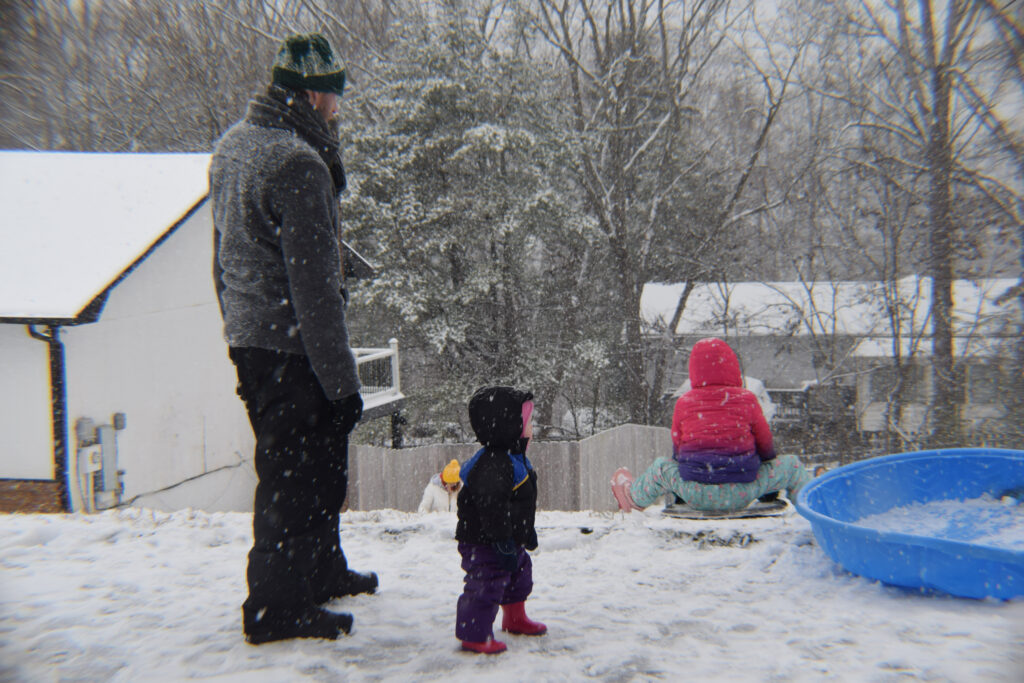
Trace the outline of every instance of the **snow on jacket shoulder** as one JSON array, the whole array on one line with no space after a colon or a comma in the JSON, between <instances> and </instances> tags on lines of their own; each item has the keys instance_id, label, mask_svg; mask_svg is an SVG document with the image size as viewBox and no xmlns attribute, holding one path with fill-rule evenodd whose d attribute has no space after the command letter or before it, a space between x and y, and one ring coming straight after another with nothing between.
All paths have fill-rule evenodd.
<instances>
[{"instance_id":1,"label":"snow on jacket shoulder","mask_svg":"<svg viewBox=\"0 0 1024 683\"><path fill-rule=\"evenodd\" d=\"M770 429L755 395L743 388L739 362L734 352L724 341L717 339L704 339L695 344L688 364L692 389L679 398L675 407L672 424L673 452L683 479L703 483L749 482L755 480L761 462L775 458L775 453Z\"/></svg>"},{"instance_id":2,"label":"snow on jacket shoulder","mask_svg":"<svg viewBox=\"0 0 1024 683\"><path fill-rule=\"evenodd\" d=\"M457 490L450 493L444 488L440 474L435 474L431 478L424 490L422 499L418 508L418 513L439 512L454 512L457 508Z\"/></svg>"}]
</instances>

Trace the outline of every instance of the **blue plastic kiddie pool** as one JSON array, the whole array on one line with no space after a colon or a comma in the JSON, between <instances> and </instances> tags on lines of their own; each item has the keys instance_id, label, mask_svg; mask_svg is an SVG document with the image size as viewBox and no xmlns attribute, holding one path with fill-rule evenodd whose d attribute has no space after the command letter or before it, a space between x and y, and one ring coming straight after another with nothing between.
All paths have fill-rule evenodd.
<instances>
[{"instance_id":1,"label":"blue plastic kiddie pool","mask_svg":"<svg viewBox=\"0 0 1024 683\"><path fill-rule=\"evenodd\" d=\"M1020 497L1024 491L1024 451L980 448L962 448L903 453L874 458L844 466L816 478L801 490L795 503L799 513L810 521L815 537L826 554L850 572L890 584L912 588L938 590L962 597L1007 599L1024 596L1024 538L1020 533L1024 503L1004 494ZM894 519L912 521L915 510L935 509L944 505L953 506L947 523L940 521L941 530L922 534L918 524L908 521L903 529L900 522L875 528L864 521L899 513ZM975 501L988 501L987 508Z\"/></svg>"}]
</instances>

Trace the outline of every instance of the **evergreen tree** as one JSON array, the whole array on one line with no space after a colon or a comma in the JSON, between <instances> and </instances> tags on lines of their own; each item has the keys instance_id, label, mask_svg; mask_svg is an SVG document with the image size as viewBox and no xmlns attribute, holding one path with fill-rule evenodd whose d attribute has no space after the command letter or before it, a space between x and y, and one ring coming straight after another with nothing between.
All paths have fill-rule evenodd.
<instances>
[{"instance_id":1,"label":"evergreen tree","mask_svg":"<svg viewBox=\"0 0 1024 683\"><path fill-rule=\"evenodd\" d=\"M579 216L578 203L567 189L562 170L566 154L555 107L549 105L556 90L542 66L497 48L455 16L407 28L396 52L354 104L365 116L348 122L343 131L351 188L341 207L346 234L380 266L379 276L358 290L355 318L394 326L391 331L378 330L370 336L399 335L405 356L418 371L403 374L403 384L416 399L414 422L443 422L463 417L465 398L483 383L523 384L545 396L540 422L549 421L553 399L572 365L572 351L587 335L593 292L588 282L591 223Z\"/></svg>"}]
</instances>

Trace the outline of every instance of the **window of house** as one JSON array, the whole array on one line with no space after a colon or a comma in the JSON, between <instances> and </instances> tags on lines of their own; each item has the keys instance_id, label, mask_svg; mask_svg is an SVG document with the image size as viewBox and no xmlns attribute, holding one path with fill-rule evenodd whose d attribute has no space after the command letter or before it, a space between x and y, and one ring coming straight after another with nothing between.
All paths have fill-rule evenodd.
<instances>
[{"instance_id":1,"label":"window of house","mask_svg":"<svg viewBox=\"0 0 1024 683\"><path fill-rule=\"evenodd\" d=\"M967 371L968 402L975 404L996 404L1001 402L999 387L1001 383L1001 374L999 366L995 364L970 364Z\"/></svg>"},{"instance_id":2,"label":"window of house","mask_svg":"<svg viewBox=\"0 0 1024 683\"><path fill-rule=\"evenodd\" d=\"M901 396L903 403L927 403L927 394L928 368L923 365L913 364L902 367L903 380ZM870 401L875 402L884 402L888 401L897 384L898 376L897 369L893 366L883 366L872 371L870 382Z\"/></svg>"}]
</instances>

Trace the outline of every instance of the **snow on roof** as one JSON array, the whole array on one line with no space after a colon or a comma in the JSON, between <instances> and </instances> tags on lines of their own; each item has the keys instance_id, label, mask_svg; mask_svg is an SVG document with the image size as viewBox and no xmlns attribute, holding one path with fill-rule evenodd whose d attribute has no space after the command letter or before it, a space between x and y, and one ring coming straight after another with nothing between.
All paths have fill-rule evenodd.
<instances>
[{"instance_id":1,"label":"snow on roof","mask_svg":"<svg viewBox=\"0 0 1024 683\"><path fill-rule=\"evenodd\" d=\"M74 319L88 304L207 194L209 154L136 154L61 152L0 151L0 314L0 318Z\"/></svg>"},{"instance_id":2,"label":"snow on roof","mask_svg":"<svg viewBox=\"0 0 1024 683\"><path fill-rule=\"evenodd\" d=\"M781 282L698 283L691 293L675 331L676 335L821 335L884 336L892 334L890 318L885 309L884 283L866 281ZM1009 306L996 304L995 299L1017 284L1018 279L957 280L954 284L954 307L958 334L992 331L1008 313ZM898 300L902 327L919 334L930 329L929 313L931 289L930 278L909 276L896 281L892 299ZM641 296L641 316L647 333L663 331L670 324L685 283L646 283Z\"/></svg>"},{"instance_id":3,"label":"snow on roof","mask_svg":"<svg viewBox=\"0 0 1024 683\"><path fill-rule=\"evenodd\" d=\"M978 336L954 336L952 340L952 353L955 358L973 357L978 359L1008 357L1008 352L1003 343L1006 339L997 339ZM869 337L859 340L851 355L858 358L894 358L896 353L895 337ZM898 346L900 358L906 359L931 356L932 350L930 340L920 338L900 337Z\"/></svg>"}]
</instances>

